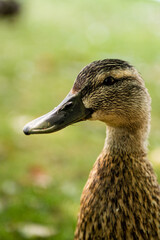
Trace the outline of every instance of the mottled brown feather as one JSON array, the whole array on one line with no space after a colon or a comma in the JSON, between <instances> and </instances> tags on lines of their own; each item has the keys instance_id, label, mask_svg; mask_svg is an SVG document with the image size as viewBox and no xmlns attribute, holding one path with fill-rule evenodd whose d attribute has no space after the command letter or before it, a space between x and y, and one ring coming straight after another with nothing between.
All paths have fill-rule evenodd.
<instances>
[{"instance_id":1,"label":"mottled brown feather","mask_svg":"<svg viewBox=\"0 0 160 240\"><path fill-rule=\"evenodd\" d=\"M150 98L142 79L134 67L124 61L115 59L107 59L100 61L95 61L83 69L79 74L73 87L73 92L80 92L85 106L94 110L91 120L99 120L104 122L108 125L107 130L107 136L104 148L94 165L82 194L77 226L74 239L79 240L156 240L160 239L160 188L150 163L147 158L147 146L146 142L149 130L150 120ZM106 76L111 76L121 80L113 86L107 87L102 87L101 84Z\"/></svg>"}]
</instances>

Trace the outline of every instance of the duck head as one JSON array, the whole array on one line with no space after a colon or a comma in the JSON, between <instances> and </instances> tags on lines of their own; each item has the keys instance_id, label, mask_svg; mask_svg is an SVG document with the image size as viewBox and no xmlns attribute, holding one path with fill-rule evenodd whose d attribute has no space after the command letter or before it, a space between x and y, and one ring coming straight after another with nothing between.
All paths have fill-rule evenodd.
<instances>
[{"instance_id":1,"label":"duck head","mask_svg":"<svg viewBox=\"0 0 160 240\"><path fill-rule=\"evenodd\" d=\"M116 59L104 59L106 60L95 61L83 68L77 77L72 89L64 100L55 108L50 112L28 123L23 130L25 134L38 134L55 132L67 126L77 122L89 119L90 120L99 120L104 122L111 127L126 128L132 130L141 127L142 123L149 118L150 108L150 98L142 79L135 68L128 63L128 62Z\"/></svg>"}]
</instances>

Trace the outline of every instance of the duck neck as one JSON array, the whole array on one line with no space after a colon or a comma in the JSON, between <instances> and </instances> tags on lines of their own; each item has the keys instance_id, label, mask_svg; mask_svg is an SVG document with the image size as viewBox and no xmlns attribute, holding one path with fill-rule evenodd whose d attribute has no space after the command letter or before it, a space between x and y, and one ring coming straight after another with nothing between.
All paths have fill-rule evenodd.
<instances>
[{"instance_id":1,"label":"duck neck","mask_svg":"<svg viewBox=\"0 0 160 240\"><path fill-rule=\"evenodd\" d=\"M130 131L128 129L122 128L107 127L107 136L105 141L104 150L104 151L112 153L117 153L121 152L134 155L146 155L147 151L147 140L148 132L148 128L147 126L144 128L138 129Z\"/></svg>"}]
</instances>

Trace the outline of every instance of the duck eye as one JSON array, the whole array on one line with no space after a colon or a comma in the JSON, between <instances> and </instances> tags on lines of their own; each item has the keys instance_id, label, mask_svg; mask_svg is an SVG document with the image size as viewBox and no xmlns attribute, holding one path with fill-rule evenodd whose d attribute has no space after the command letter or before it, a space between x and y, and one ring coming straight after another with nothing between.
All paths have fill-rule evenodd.
<instances>
[{"instance_id":1,"label":"duck eye","mask_svg":"<svg viewBox=\"0 0 160 240\"><path fill-rule=\"evenodd\" d=\"M109 86L114 84L115 83L115 79L113 77L109 76L110 77L105 78L103 82L104 85Z\"/></svg>"}]
</instances>

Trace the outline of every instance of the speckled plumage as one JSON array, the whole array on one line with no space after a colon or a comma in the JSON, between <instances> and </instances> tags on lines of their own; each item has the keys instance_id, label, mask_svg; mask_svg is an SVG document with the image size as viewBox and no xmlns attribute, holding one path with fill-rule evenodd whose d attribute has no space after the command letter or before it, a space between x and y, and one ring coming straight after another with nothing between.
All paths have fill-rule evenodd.
<instances>
[{"instance_id":1,"label":"speckled plumage","mask_svg":"<svg viewBox=\"0 0 160 240\"><path fill-rule=\"evenodd\" d=\"M107 135L102 152L95 163L88 180L85 186L81 197L80 210L74 240L160 240L160 188L150 163L147 158L147 140L150 127L150 120L151 100L142 78L134 67L129 64L128 62L116 59L106 59L93 62L81 70L70 92L58 107L54 109L50 112L32 121L25 126L23 132L28 135L30 134L49 133L54 132L74 123L85 120L98 120L104 122L107 127Z\"/></svg>"},{"instance_id":2,"label":"speckled plumage","mask_svg":"<svg viewBox=\"0 0 160 240\"><path fill-rule=\"evenodd\" d=\"M82 194L80 212L78 219L78 223L75 235L75 239L104 239L108 240L115 239L119 240L132 239L160 239L159 225L160 221L159 214L159 203L160 201L158 185L151 166L145 156L133 156L124 152L119 153L113 152L111 153L102 153L97 160L90 175Z\"/></svg>"},{"instance_id":3,"label":"speckled plumage","mask_svg":"<svg viewBox=\"0 0 160 240\"><path fill-rule=\"evenodd\" d=\"M126 240L145 240L160 239L160 189L151 165L147 158L147 153L146 140L148 135L150 119L150 98L142 80L137 71L129 64L120 60L104 60L92 63L81 71L75 83L72 91L83 91L83 87L88 89L82 97L86 107L93 108L95 113L92 115L92 119L98 119L105 122L108 126L107 132L107 136L104 148L94 165L83 191L81 198L80 211L74 240ZM107 90L101 89L101 91L97 91L96 86L100 81L104 79L103 75L111 75L117 78L117 85L110 86Z\"/></svg>"}]
</instances>

